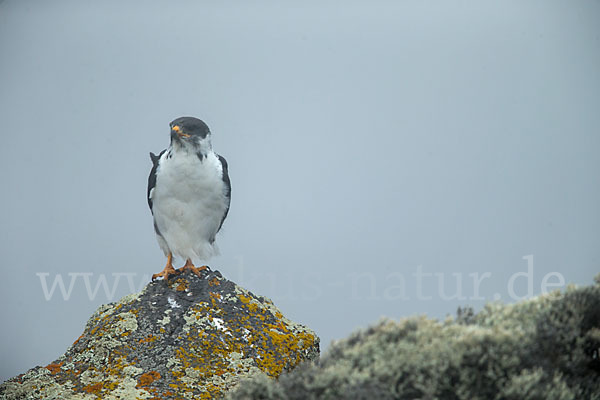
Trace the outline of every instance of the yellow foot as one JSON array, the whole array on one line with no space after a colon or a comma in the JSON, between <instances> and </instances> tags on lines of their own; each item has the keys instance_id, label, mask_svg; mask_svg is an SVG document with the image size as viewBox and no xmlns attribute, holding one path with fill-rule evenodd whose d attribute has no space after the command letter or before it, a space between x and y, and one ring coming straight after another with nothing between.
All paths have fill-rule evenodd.
<instances>
[{"instance_id":1,"label":"yellow foot","mask_svg":"<svg viewBox=\"0 0 600 400\"><path fill-rule=\"evenodd\" d=\"M157 278L161 277L165 280L167 280L170 274L171 275L176 275L179 271L175 270L172 264L172 255L170 252L167 257L167 263L164 269L159 273L153 274L152 277L152 281L153 281Z\"/></svg>"},{"instance_id":2,"label":"yellow foot","mask_svg":"<svg viewBox=\"0 0 600 400\"><path fill-rule=\"evenodd\" d=\"M176 271L179 272L183 272L190 271L197 275L198 277L202 277L201 272L199 271L206 270L208 266L205 266L195 267L190 259L188 259L185 265Z\"/></svg>"}]
</instances>

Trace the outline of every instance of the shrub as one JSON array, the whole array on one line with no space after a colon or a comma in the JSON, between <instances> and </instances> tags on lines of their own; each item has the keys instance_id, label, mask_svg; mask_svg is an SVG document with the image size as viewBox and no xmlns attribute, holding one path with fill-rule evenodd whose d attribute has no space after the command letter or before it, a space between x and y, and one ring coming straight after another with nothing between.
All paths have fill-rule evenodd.
<instances>
[{"instance_id":1,"label":"shrub","mask_svg":"<svg viewBox=\"0 0 600 400\"><path fill-rule=\"evenodd\" d=\"M305 364L275 380L262 376L244 382L227 397L231 400L246 399L356 399L369 399L518 400L573 400L600 399L600 274L595 285L581 288L570 287L564 292L555 292L515 304L505 305L497 303L487 304L479 314L468 308L459 309L456 318L440 321L419 317L406 318L399 321L384 320L366 329L351 334L348 338L333 344L328 352L318 362Z\"/></svg>"}]
</instances>

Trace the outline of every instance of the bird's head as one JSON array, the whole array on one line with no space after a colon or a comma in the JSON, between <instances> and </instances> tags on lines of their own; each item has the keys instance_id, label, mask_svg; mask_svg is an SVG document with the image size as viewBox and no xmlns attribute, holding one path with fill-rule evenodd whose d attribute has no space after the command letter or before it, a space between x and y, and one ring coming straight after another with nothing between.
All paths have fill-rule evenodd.
<instances>
[{"instance_id":1,"label":"bird's head","mask_svg":"<svg viewBox=\"0 0 600 400\"><path fill-rule=\"evenodd\" d=\"M210 137L211 133L207 125L202 120L192 117L180 117L170 123L171 133L171 144L173 147L199 153L206 155L212 148Z\"/></svg>"}]
</instances>

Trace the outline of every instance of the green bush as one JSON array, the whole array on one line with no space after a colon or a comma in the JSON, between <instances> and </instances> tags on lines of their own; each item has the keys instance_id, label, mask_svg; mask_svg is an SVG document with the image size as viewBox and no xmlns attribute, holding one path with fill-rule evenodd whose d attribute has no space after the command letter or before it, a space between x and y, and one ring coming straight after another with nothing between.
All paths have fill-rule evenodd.
<instances>
[{"instance_id":1,"label":"green bush","mask_svg":"<svg viewBox=\"0 0 600 400\"><path fill-rule=\"evenodd\" d=\"M307 399L365 399L518 400L600 400L600 274L594 286L580 288L570 287L564 292L555 292L516 304L504 305L497 303L488 304L477 315L471 308L459 309L456 318L441 322L423 317L413 317L398 321L384 320L333 345L318 363L303 365L275 380L262 376L244 382L227 398L231 400L252 399L302 400Z\"/></svg>"}]
</instances>

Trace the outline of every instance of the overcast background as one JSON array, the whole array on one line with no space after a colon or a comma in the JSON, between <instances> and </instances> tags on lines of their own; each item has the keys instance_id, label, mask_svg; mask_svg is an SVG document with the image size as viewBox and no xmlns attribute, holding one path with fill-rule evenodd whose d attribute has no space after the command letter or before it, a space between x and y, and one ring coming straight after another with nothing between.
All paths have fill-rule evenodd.
<instances>
[{"instance_id":1,"label":"overcast background","mask_svg":"<svg viewBox=\"0 0 600 400\"><path fill-rule=\"evenodd\" d=\"M231 211L218 240L222 254L208 264L255 293L270 297L289 318L306 324L320 335L323 346L385 316L397 319L419 313L442 319L463 304L480 309L487 300L508 301L542 292L542 285L589 284L600 269L600 1L441 1L353 2L341 7L332 2L315 1L293 6L275 2L157 1L48 1L8 0L0 3L0 299L1 303L0 378L5 379L56 359L81 333L88 317L98 306L139 289L164 266L164 257L156 243L145 195L150 151L158 152L169 144L168 122L184 114L200 117L212 128L214 150L228 158L233 189ZM65 283L67 296L50 288L57 278ZM94 287L104 277L113 293Z\"/></svg>"}]
</instances>

